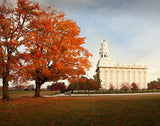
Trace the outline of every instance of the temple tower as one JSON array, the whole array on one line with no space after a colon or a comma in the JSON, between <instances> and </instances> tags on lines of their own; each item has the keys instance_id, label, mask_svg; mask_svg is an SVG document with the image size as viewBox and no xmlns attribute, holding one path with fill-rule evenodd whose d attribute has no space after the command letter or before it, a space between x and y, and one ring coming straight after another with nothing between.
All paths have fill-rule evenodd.
<instances>
[{"instance_id":1,"label":"temple tower","mask_svg":"<svg viewBox=\"0 0 160 126\"><path fill-rule=\"evenodd\" d=\"M116 89L120 89L122 86L123 85L128 85L128 86L132 84L133 82L137 84L140 89L146 89L147 87L147 68L146 66L136 65L135 63L133 64L123 65L119 63L117 63L110 59L109 54L108 44L107 44L104 39L101 45L100 51L99 53L100 57L97 64L97 70L96 68L97 75L99 78L101 82L101 88L104 89L110 89L111 85Z\"/></svg>"}]
</instances>

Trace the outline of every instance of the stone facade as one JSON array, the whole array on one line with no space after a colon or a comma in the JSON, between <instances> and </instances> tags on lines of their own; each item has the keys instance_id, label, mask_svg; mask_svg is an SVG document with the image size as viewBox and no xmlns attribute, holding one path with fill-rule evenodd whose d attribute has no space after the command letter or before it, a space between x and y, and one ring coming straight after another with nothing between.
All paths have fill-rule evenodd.
<instances>
[{"instance_id":1,"label":"stone facade","mask_svg":"<svg viewBox=\"0 0 160 126\"><path fill-rule=\"evenodd\" d=\"M101 88L104 89L109 89L111 85L113 85L115 89L120 89L122 85L122 84L126 84L131 85L133 82L137 84L140 90L141 89L146 89L147 87L147 67L145 66L138 65L134 64L126 65L122 65L118 63L116 63L112 60L109 57L109 52L107 42L106 44L105 39L101 45L100 53L100 58L97 65L97 71L96 69L97 75L98 75L101 82Z\"/></svg>"}]
</instances>

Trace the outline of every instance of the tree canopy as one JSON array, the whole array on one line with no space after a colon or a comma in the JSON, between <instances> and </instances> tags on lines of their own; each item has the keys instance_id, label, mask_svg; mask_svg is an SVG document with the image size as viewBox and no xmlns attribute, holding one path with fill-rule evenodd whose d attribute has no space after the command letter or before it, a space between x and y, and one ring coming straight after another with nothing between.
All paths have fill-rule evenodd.
<instances>
[{"instance_id":1,"label":"tree canopy","mask_svg":"<svg viewBox=\"0 0 160 126\"><path fill-rule=\"evenodd\" d=\"M18 0L16 8L13 8L13 6L5 0L4 1L0 6L0 77L2 78L3 82L3 99L7 99L9 98L8 93L8 83L9 81L17 79L17 74L19 74L19 69L21 68L20 57L21 52L20 52L19 48L21 48L24 43L23 39L25 34L26 34L30 31L28 28L28 22L33 19L31 18L36 18L38 15L39 5L36 3L31 2L27 0Z\"/></svg>"},{"instance_id":2,"label":"tree canopy","mask_svg":"<svg viewBox=\"0 0 160 126\"><path fill-rule=\"evenodd\" d=\"M88 58L93 55L81 45L85 44L85 37L80 37L80 28L74 21L67 19L64 14L55 10L50 7L43 8L38 5L40 4L27 0L17 0L17 7L9 6L4 2L0 7L0 62L0 76L3 80L3 84L4 88L3 92L4 96L3 98L9 98L7 89L9 81L21 79L26 80L35 80L36 84L36 90L35 95L36 97L40 96L40 88L43 83L50 81L56 81L60 79L66 79L71 80L85 74L85 70L90 68L91 64ZM20 47L22 50L22 45L24 50L22 51L18 50Z\"/></svg>"}]
</instances>

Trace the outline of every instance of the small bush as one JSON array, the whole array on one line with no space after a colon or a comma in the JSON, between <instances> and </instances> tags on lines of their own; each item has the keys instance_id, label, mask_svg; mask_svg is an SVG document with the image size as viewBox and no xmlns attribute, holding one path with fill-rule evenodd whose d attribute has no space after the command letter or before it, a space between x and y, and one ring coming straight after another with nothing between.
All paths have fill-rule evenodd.
<instances>
[{"instance_id":1,"label":"small bush","mask_svg":"<svg viewBox=\"0 0 160 126\"><path fill-rule=\"evenodd\" d=\"M51 87L50 85L49 88L52 92L53 91L60 90L62 94L64 91L65 93L66 87L64 82L54 82L56 83L52 83Z\"/></svg>"},{"instance_id":2,"label":"small bush","mask_svg":"<svg viewBox=\"0 0 160 126\"><path fill-rule=\"evenodd\" d=\"M115 88L112 83L111 85L110 83L109 90L114 90Z\"/></svg>"},{"instance_id":3,"label":"small bush","mask_svg":"<svg viewBox=\"0 0 160 126\"><path fill-rule=\"evenodd\" d=\"M122 83L120 90L125 90L126 91L130 89L130 87L128 83Z\"/></svg>"},{"instance_id":4,"label":"small bush","mask_svg":"<svg viewBox=\"0 0 160 126\"><path fill-rule=\"evenodd\" d=\"M131 90L138 90L139 89L137 84L133 82L131 85Z\"/></svg>"}]
</instances>

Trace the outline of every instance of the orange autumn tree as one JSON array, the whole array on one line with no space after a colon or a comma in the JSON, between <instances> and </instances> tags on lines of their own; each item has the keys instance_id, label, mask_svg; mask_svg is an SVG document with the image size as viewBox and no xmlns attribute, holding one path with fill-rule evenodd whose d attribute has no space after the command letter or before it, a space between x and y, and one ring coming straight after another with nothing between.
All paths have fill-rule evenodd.
<instances>
[{"instance_id":1,"label":"orange autumn tree","mask_svg":"<svg viewBox=\"0 0 160 126\"><path fill-rule=\"evenodd\" d=\"M41 15L30 23L30 28L32 32L28 34L25 38L26 43L25 45L27 49L27 52L25 56L25 61L26 65L25 69L24 69L26 73L25 76L26 78L31 80L35 80L36 88L35 93L35 97L39 97L40 95L40 86L46 82L52 81L56 81L62 79L66 79L70 80L74 78L78 78L80 75L84 75L85 73L85 69L89 69L91 65L89 60L87 59L92 55L81 45L85 44L85 39L84 37L80 37L80 27L77 26L76 23L71 20L66 19L64 14L51 9L49 6L48 8L41 11Z\"/></svg>"},{"instance_id":2,"label":"orange autumn tree","mask_svg":"<svg viewBox=\"0 0 160 126\"><path fill-rule=\"evenodd\" d=\"M0 78L2 78L3 88L3 95L2 99L9 99L8 90L8 82L13 80L16 79L20 68L22 64L20 64L19 55L23 52L19 51L23 44L23 38L26 33L30 32L28 28L28 25L30 21L32 18L37 16L39 7L37 3L30 2L29 0L17 0L17 5L14 9L14 6L6 0L4 0L0 6Z\"/></svg>"}]
</instances>

